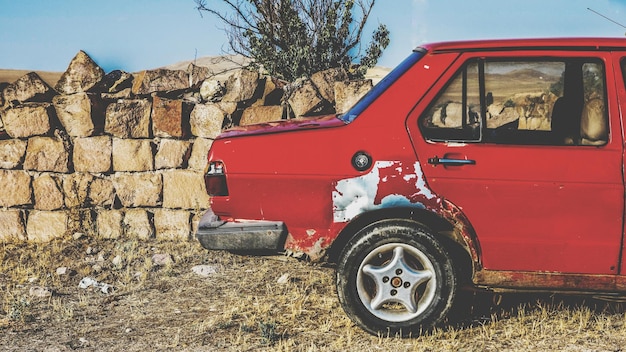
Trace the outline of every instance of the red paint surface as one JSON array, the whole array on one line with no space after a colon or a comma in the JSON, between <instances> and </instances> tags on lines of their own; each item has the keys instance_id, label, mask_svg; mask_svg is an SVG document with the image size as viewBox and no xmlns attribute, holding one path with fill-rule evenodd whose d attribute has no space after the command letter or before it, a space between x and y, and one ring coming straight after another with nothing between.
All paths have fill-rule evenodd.
<instances>
[{"instance_id":1,"label":"red paint surface","mask_svg":"<svg viewBox=\"0 0 626 352\"><path fill-rule=\"evenodd\" d=\"M501 271L524 273L520 286L532 281L533 273L554 272L577 275L577 283L593 285L596 275L616 276L625 272L622 256L624 225L624 179L623 166L624 146L621 118L622 106L626 107L626 93L619 63L626 50L626 40L527 40L438 44L426 46L431 51L377 99L352 123L346 124L332 116L242 128L224 133L213 144L208 160L224 160L230 196L212 198L212 209L224 219L260 219L285 221L289 234L285 248L308 254L317 260L348 224L334 222L332 193L339 181L363 176L372 170L356 171L351 164L352 155L365 150L376 161L393 161L394 167L382 168L374 204L382 204L385 197L392 194L406 197L411 205L427 209L451 223L463 239L477 268L489 273ZM606 83L611 140L604 147L540 146L473 144L453 146L425 141L417 127L417 119L466 59L498 55L505 57L555 57L572 56L595 57L603 61L608 75ZM432 166L425 161L434 156L442 158L453 154L457 158L475 159L476 165L454 166ZM424 182L434 196L428 197L416 184L414 164L419 161L425 178ZM623 47L619 54L588 49L593 47ZM549 275L542 287L558 288L563 279L550 280ZM498 275L490 274L485 282L497 287ZM499 48L518 48L513 52L495 52ZM532 51L521 50L525 46L532 46ZM518 276L508 274L507 280Z\"/></svg>"}]
</instances>

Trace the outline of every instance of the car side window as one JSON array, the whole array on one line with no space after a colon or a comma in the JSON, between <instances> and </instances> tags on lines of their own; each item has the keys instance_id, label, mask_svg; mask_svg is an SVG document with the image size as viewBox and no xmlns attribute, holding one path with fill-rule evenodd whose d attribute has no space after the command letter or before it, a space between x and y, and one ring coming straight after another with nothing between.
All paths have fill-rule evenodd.
<instances>
[{"instance_id":1,"label":"car side window","mask_svg":"<svg viewBox=\"0 0 626 352\"><path fill-rule=\"evenodd\" d=\"M479 67L477 62L470 62L462 68L448 84L428 110L421 120L422 129L427 138L433 140L480 141L481 110L479 86Z\"/></svg>"},{"instance_id":2,"label":"car side window","mask_svg":"<svg viewBox=\"0 0 626 352\"><path fill-rule=\"evenodd\" d=\"M421 118L420 123L425 138L435 141L459 141L504 144L553 145L605 145L608 140L608 120L606 110L604 68L601 61L590 59L570 59L564 60L483 60L467 64L446 87ZM465 133L458 133L459 128Z\"/></svg>"}]
</instances>

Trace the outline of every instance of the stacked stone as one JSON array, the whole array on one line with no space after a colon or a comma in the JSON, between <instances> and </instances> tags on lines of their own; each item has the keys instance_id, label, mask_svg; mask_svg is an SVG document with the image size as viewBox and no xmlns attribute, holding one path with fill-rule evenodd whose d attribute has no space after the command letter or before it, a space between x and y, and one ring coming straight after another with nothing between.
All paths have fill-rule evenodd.
<instances>
[{"instance_id":1,"label":"stacked stone","mask_svg":"<svg viewBox=\"0 0 626 352\"><path fill-rule=\"evenodd\" d=\"M199 218L210 205L203 178L207 154L212 142L224 127L261 123L329 111L328 105L340 104L333 96L344 96L336 92L333 80L345 79L345 73L335 70L322 73L310 79L290 85L248 70L238 70L223 83L209 78L208 69L191 65L187 71L161 69L141 72L133 75L118 70L107 74L82 50L76 56L53 89L33 72L11 84L0 87L0 239L46 241L74 232L91 232L107 238L130 236L145 238L188 239L195 231ZM343 100L359 98L349 95Z\"/></svg>"},{"instance_id":2,"label":"stacked stone","mask_svg":"<svg viewBox=\"0 0 626 352\"><path fill-rule=\"evenodd\" d=\"M73 232L96 232L105 237L136 236L142 238L156 237L186 239L193 233L193 224L209 205L202 174L211 140L221 131L221 121L211 121L216 116L205 116L211 122L210 127L204 126L204 137L192 136L189 125L189 111L182 99L160 98L150 80L159 81L152 76L142 75L145 85L131 86L132 76L124 73L114 72L115 84L105 84L104 72L84 52L80 52L73 60L53 90L34 73L6 87L2 94L6 98L0 118L3 122L4 137L0 142L0 238L26 239L36 241L45 241ZM183 80L167 79L167 86L156 87L169 91L189 88L188 77Z\"/></svg>"}]
</instances>

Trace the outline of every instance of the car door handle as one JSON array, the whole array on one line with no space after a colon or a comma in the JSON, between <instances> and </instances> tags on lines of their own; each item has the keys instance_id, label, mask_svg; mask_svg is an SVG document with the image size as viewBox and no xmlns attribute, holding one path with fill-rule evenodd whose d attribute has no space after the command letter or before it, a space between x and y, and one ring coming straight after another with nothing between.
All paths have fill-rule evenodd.
<instances>
[{"instance_id":1,"label":"car door handle","mask_svg":"<svg viewBox=\"0 0 626 352\"><path fill-rule=\"evenodd\" d=\"M445 158L440 158L436 156L428 159L428 163L434 165L440 165L438 164L444 165L455 166L472 165L476 165L476 160L466 159Z\"/></svg>"}]
</instances>

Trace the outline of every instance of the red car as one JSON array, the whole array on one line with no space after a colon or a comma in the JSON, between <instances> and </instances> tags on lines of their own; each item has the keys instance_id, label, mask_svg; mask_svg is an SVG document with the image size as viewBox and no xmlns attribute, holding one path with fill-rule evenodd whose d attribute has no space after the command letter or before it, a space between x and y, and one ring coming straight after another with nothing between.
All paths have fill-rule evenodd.
<instances>
[{"instance_id":1,"label":"red car","mask_svg":"<svg viewBox=\"0 0 626 352\"><path fill-rule=\"evenodd\" d=\"M279 251L337 263L337 290L342 307L355 323L371 333L412 333L434 326L445 317L462 286L498 290L538 290L615 295L626 294L626 263L624 259L624 133L621 113L626 107L626 39L582 38L475 41L424 45L416 50L344 115L294 120L225 131L211 146L206 182L212 206L199 227L197 238L208 249Z\"/></svg>"}]
</instances>

